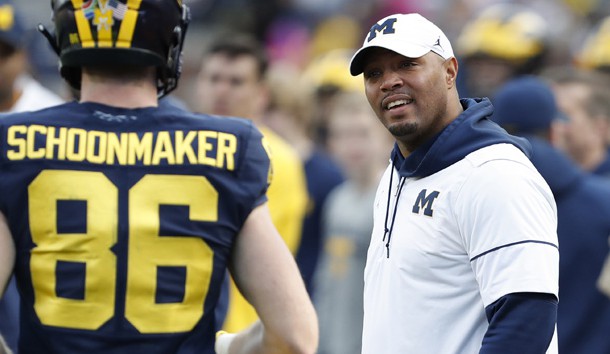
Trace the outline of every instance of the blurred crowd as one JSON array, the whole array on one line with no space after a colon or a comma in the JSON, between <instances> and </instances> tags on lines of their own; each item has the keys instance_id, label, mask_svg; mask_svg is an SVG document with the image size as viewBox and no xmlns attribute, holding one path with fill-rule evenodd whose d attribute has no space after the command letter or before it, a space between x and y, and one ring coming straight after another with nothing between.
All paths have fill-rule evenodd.
<instances>
[{"instance_id":1,"label":"blurred crowd","mask_svg":"<svg viewBox=\"0 0 610 354\"><path fill-rule=\"evenodd\" d=\"M451 40L460 66L458 74L460 97L489 97L496 107L497 122L513 134L527 137L534 147L534 163L553 190L559 211L560 271L559 341L561 353L610 353L610 263L606 264L610 231L610 55L610 0L536 0L530 1L442 0L421 1L405 0L183 0L191 7L193 18L185 46L184 69L179 88L165 101L198 112L245 117L254 121L270 141L276 182L269 196L272 215L300 267L308 289L318 309L321 332L320 354L358 354L362 319L362 277L372 222L372 205L378 178L387 164L392 141L371 110L363 93L362 78L349 76L348 62L375 20L393 13L419 12L440 26ZM16 4L20 11L23 37L6 45L0 40L0 111L12 110L1 101L12 95L27 75L69 101L77 96L62 81L57 71L57 59L42 36L34 30L36 23L51 24L48 2L21 0ZM226 325L233 331L244 327L256 313L240 318L248 310L235 310L229 305ZM0 31L10 26L0 2ZM24 55L9 67L6 58L16 50ZM233 300L237 289L227 286Z\"/></svg>"},{"instance_id":2,"label":"blurred crowd","mask_svg":"<svg viewBox=\"0 0 610 354\"><path fill-rule=\"evenodd\" d=\"M533 1L463 0L436 0L428 1L396 0L365 0L356 2L343 0L183 0L191 7L193 18L186 44L184 78L176 95L191 105L196 99L191 91L201 58L208 42L222 33L249 33L263 43L273 63L278 62L286 63L303 71L323 55L336 49L345 49L353 51L360 46L363 35L377 19L393 13L419 12L434 22L442 24L444 32L457 49L458 56L465 56L484 41L494 41L495 48L487 48L508 59L519 60L518 55L529 55L526 43L508 42L509 38L500 38L501 33L489 33L496 31L517 31L520 35L510 37L516 41L530 41L536 45L542 45L544 53L543 65L572 64L580 60L588 60L581 56L590 36L610 13L610 0L537 0ZM27 25L31 30L27 38L32 67L45 85L60 90L62 83L56 73L57 61L43 37L33 30L38 23L51 24L51 11L47 6L33 0L18 1ZM491 22L474 24L472 19L496 3L507 3L526 6L533 12L543 18L544 22L538 23L533 18L506 18L507 14L498 14ZM504 28L494 27L493 21L513 23Z\"/></svg>"}]
</instances>

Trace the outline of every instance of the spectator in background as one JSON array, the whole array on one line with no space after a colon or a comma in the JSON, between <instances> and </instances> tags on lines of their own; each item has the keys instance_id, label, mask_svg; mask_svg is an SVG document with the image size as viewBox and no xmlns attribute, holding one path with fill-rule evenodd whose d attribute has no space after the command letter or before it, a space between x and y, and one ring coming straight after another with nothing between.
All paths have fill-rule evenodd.
<instances>
[{"instance_id":1,"label":"spectator in background","mask_svg":"<svg viewBox=\"0 0 610 354\"><path fill-rule=\"evenodd\" d=\"M268 84L270 92L270 105L264 120L265 124L287 141L295 148L304 164L305 173L309 198L306 216L303 223L301 241L297 252L296 259L310 296L313 296L314 289L312 281L316 268L320 251L321 237L321 209L328 195L343 179L342 171L335 161L329 157L327 153L317 145L313 138L313 127L312 120L315 109L313 86L295 69L286 65L276 64L271 66L268 76Z\"/></svg>"},{"instance_id":2,"label":"spectator in background","mask_svg":"<svg viewBox=\"0 0 610 354\"><path fill-rule=\"evenodd\" d=\"M314 278L316 291L314 295L314 304L318 313L320 326L320 341L319 354L347 354L360 353L363 315L364 270L367 251L373 226L373 205L378 182L387 163L387 151L391 149L392 143L391 137L377 121L363 93L355 92L339 93L330 113L328 124L329 129L328 144L329 152L339 163L346 176L346 181L333 190L327 199L323 209L323 249L318 270Z\"/></svg>"},{"instance_id":3,"label":"spectator in background","mask_svg":"<svg viewBox=\"0 0 610 354\"><path fill-rule=\"evenodd\" d=\"M580 48L574 59L576 66L592 72L595 75L599 76L598 81L604 81L606 85L610 83L610 14L600 20L589 32L584 43ZM610 116L610 98L606 100L606 110L608 116ZM607 144L610 148L610 130L607 139ZM609 90L608 86L605 87L605 93Z\"/></svg>"},{"instance_id":4,"label":"spectator in background","mask_svg":"<svg viewBox=\"0 0 610 354\"><path fill-rule=\"evenodd\" d=\"M18 10L11 1L0 0L0 113L7 113L37 110L43 108L59 104L63 102L61 98L44 87L37 81L30 76L28 69L28 58L25 48L27 30ZM14 279L10 283L4 295L0 301L0 334L4 336L8 346L16 353L19 333L19 296Z\"/></svg>"},{"instance_id":5,"label":"spectator in background","mask_svg":"<svg viewBox=\"0 0 610 354\"><path fill-rule=\"evenodd\" d=\"M62 103L62 99L58 96L42 86L39 82L33 79L29 73L27 54L25 49L26 43L26 34L27 30L16 6L10 0L0 0L0 112L16 112L34 110Z\"/></svg>"},{"instance_id":6,"label":"spectator in background","mask_svg":"<svg viewBox=\"0 0 610 354\"><path fill-rule=\"evenodd\" d=\"M288 143L265 125L263 119L269 103L269 92L266 81L268 65L267 56L260 43L255 38L244 35L232 34L221 36L210 44L202 60L195 91L197 96L194 102L199 105L193 108L203 113L240 117L252 120L265 136L271 157L273 180L267 193L272 220L291 252L295 255L301 239L302 226L306 211L307 197L307 188L303 164L297 151ZM230 332L237 332L252 324L257 318L256 312L241 295L235 284L231 283L229 298L229 308L224 328Z\"/></svg>"},{"instance_id":7,"label":"spectator in background","mask_svg":"<svg viewBox=\"0 0 610 354\"><path fill-rule=\"evenodd\" d=\"M607 16L599 21L590 32L575 59L576 64L581 67L606 73L610 74L610 16Z\"/></svg>"},{"instance_id":8,"label":"spectator in background","mask_svg":"<svg viewBox=\"0 0 610 354\"><path fill-rule=\"evenodd\" d=\"M602 175L610 178L610 154L608 150L610 131L610 79L602 74L570 68L560 68L548 69L544 73L544 77L550 80L560 110L564 112L567 119L563 127L562 137L554 144L565 153L584 170L598 175Z\"/></svg>"},{"instance_id":9,"label":"spectator in background","mask_svg":"<svg viewBox=\"0 0 610 354\"><path fill-rule=\"evenodd\" d=\"M610 299L596 287L608 250L608 237L610 233L610 185L605 179L585 173L551 145L559 112L553 93L548 85L536 77L524 77L509 82L498 90L493 102L496 109L492 118L510 133L527 138L533 148L531 160L551 188L557 204L559 249L560 249L558 329L559 353L610 354Z\"/></svg>"},{"instance_id":10,"label":"spectator in background","mask_svg":"<svg viewBox=\"0 0 610 354\"><path fill-rule=\"evenodd\" d=\"M304 75L306 79L312 82L315 88L315 104L316 110L314 114L314 138L319 146L326 148L327 130L327 124L329 113L333 106L336 97L343 92L362 92L363 88L362 82L357 78L349 75L349 61L353 51L344 49L336 49L321 54L315 57L304 70Z\"/></svg>"},{"instance_id":11,"label":"spectator in background","mask_svg":"<svg viewBox=\"0 0 610 354\"><path fill-rule=\"evenodd\" d=\"M489 6L473 17L464 27L456 42L456 52L462 65L460 69L463 73L458 83L461 96L476 97L493 97L494 91L505 82L514 77L521 75L535 73L541 69L548 55L550 35L547 21L530 7L519 4L502 3Z\"/></svg>"}]
</instances>

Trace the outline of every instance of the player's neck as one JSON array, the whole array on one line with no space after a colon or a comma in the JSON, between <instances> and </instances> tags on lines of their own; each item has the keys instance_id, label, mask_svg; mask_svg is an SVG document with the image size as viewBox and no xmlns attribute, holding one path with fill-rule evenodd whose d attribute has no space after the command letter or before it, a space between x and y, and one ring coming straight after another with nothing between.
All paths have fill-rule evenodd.
<instances>
[{"instance_id":1,"label":"player's neck","mask_svg":"<svg viewBox=\"0 0 610 354\"><path fill-rule=\"evenodd\" d=\"M158 106L157 89L149 80L122 82L115 80L105 80L98 78L93 79L87 75L83 75L80 102L91 102L103 104L115 107L133 109L133 108L154 107Z\"/></svg>"}]
</instances>

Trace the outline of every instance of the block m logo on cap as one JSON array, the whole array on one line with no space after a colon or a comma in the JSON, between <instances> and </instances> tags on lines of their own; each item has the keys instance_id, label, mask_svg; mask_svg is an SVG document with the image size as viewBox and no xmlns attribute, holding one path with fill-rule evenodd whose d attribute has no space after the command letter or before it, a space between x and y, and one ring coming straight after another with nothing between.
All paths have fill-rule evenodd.
<instances>
[{"instance_id":1,"label":"block m logo on cap","mask_svg":"<svg viewBox=\"0 0 610 354\"><path fill-rule=\"evenodd\" d=\"M397 20L397 18L388 18L381 24L377 23L371 27L367 41L369 42L375 38L380 31L384 34L390 34L395 33L394 25Z\"/></svg>"}]
</instances>

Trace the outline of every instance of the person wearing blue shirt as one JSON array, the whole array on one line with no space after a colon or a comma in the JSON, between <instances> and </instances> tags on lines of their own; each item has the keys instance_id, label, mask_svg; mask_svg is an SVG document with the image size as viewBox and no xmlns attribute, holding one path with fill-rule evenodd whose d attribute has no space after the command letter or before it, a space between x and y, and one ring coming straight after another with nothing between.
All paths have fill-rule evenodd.
<instances>
[{"instance_id":1,"label":"person wearing blue shirt","mask_svg":"<svg viewBox=\"0 0 610 354\"><path fill-rule=\"evenodd\" d=\"M509 133L525 137L530 143L533 150L530 159L550 186L557 204L560 260L559 277L558 335L559 353L569 353L606 354L610 352L610 298L601 292L596 285L608 252L608 237L610 233L610 184L606 179L583 171L552 145L553 139L553 128L561 117L553 93L548 85L538 78L530 76L510 81L499 89L493 102L496 109L492 119L507 129Z\"/></svg>"}]
</instances>

